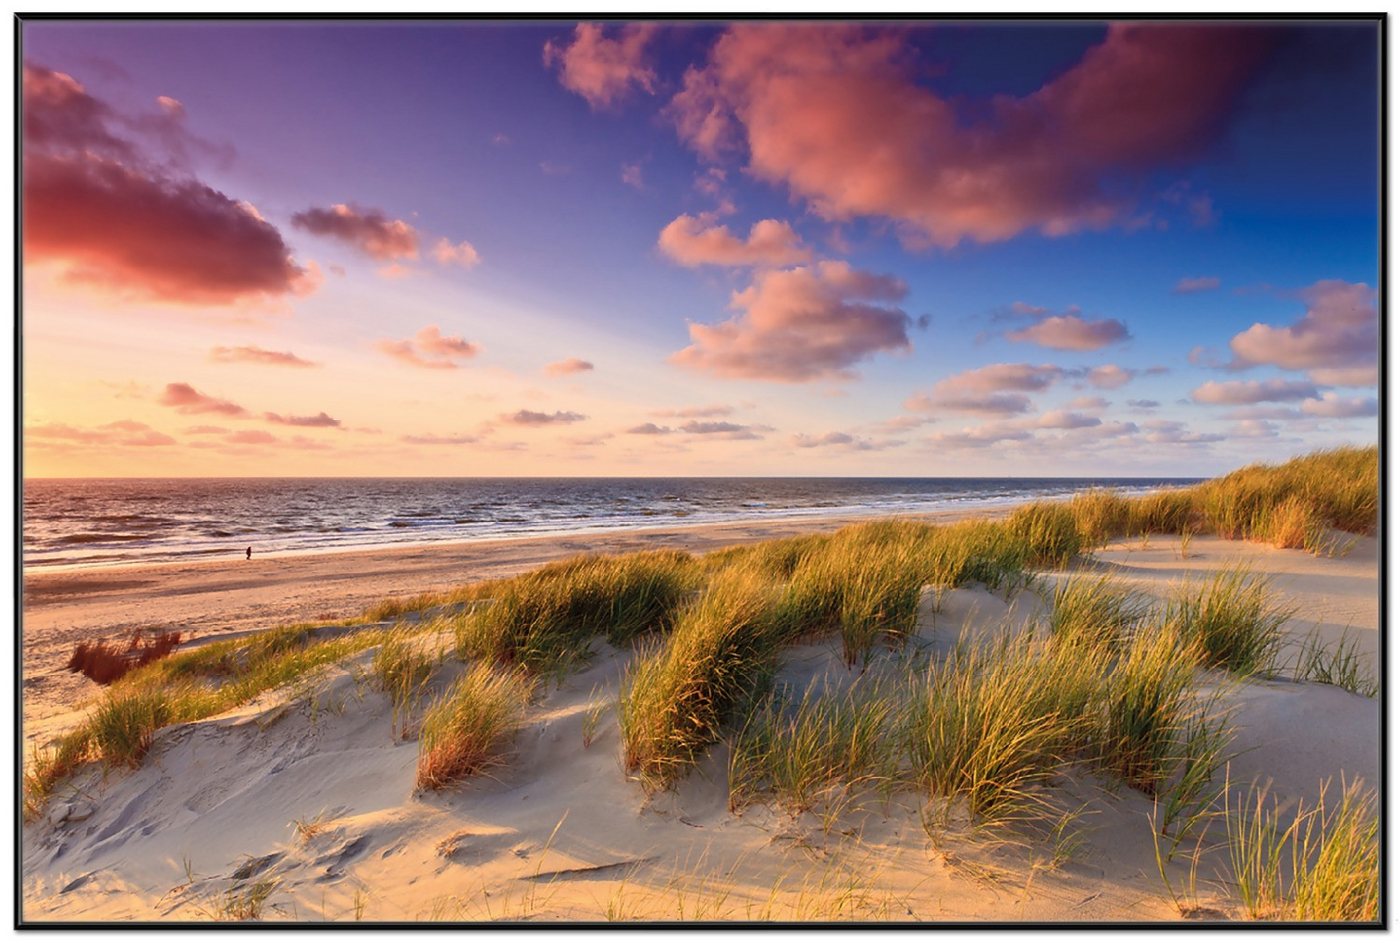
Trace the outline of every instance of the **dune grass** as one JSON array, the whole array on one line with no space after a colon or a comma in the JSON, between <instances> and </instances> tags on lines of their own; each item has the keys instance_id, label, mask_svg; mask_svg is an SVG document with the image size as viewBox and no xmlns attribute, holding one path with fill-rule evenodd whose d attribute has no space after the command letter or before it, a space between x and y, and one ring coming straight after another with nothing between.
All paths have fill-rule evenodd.
<instances>
[{"instance_id":1,"label":"dune grass","mask_svg":"<svg viewBox=\"0 0 1400 943\"><path fill-rule=\"evenodd\" d=\"M1194 650L1171 627L1138 634L1104 680L1102 696L1103 716L1101 762L1129 785L1153 796L1174 769L1178 744L1190 712L1195 663L1199 660Z\"/></svg>"},{"instance_id":2,"label":"dune grass","mask_svg":"<svg viewBox=\"0 0 1400 943\"><path fill-rule=\"evenodd\" d=\"M1152 534L1210 533L1229 539L1248 539L1315 553L1329 552L1328 528L1355 534L1375 534L1379 521L1379 463L1377 446L1340 448L1311 453L1277 465L1252 465L1191 487L1166 490L1142 497L1126 498L1111 493L1085 492L1069 502L1078 532L1087 545L1098 546L1116 537Z\"/></svg>"},{"instance_id":3,"label":"dune grass","mask_svg":"<svg viewBox=\"0 0 1400 943\"><path fill-rule=\"evenodd\" d=\"M1364 697L1375 698L1379 692L1379 681L1368 660L1359 651L1357 638L1344 633L1335 643L1330 645L1323 642L1315 629L1305 637L1294 662L1292 677L1296 681L1308 681L1335 686Z\"/></svg>"},{"instance_id":4,"label":"dune grass","mask_svg":"<svg viewBox=\"0 0 1400 943\"><path fill-rule=\"evenodd\" d=\"M1238 566L1221 571L1205 583L1181 588L1169 605L1168 618L1185 643L1196 645L1202 666L1210 668L1220 668L1239 676L1272 675L1279 669L1278 659L1283 643L1282 628L1294 611L1275 602L1268 579L1252 574L1247 567Z\"/></svg>"},{"instance_id":5,"label":"dune grass","mask_svg":"<svg viewBox=\"0 0 1400 943\"><path fill-rule=\"evenodd\" d=\"M1050 634L1068 642L1093 646L1103 646L1113 650L1121 648L1127 638L1148 616L1151 608L1148 599L1140 593L1132 590L1123 582L1108 575L1093 577L1077 575L1061 581L1054 590L1049 625Z\"/></svg>"},{"instance_id":6,"label":"dune grass","mask_svg":"<svg viewBox=\"0 0 1400 943\"><path fill-rule=\"evenodd\" d=\"M1037 502L1020 506L1007 517L1005 525L1015 540L1023 548L1025 565L1040 568L1064 568L1087 546L1079 531L1075 515L1069 507L1062 503Z\"/></svg>"},{"instance_id":7,"label":"dune grass","mask_svg":"<svg viewBox=\"0 0 1400 943\"><path fill-rule=\"evenodd\" d=\"M1224 817L1231 876L1246 915L1254 919L1374 923L1379 919L1380 886L1377 793L1356 780L1343 784L1339 798L1330 809L1326 801L1330 784L1323 784L1317 803L1297 806L1290 817L1264 787L1253 787L1232 801L1227 787Z\"/></svg>"},{"instance_id":8,"label":"dune grass","mask_svg":"<svg viewBox=\"0 0 1400 943\"><path fill-rule=\"evenodd\" d=\"M613 645L622 645L645 633L666 629L683 601L700 586L700 573L694 556L678 551L650 551L609 557L593 555L570 558L495 584L489 604L458 619L457 648L462 657L484 658L537 671L558 671L588 657L592 638L602 635Z\"/></svg>"},{"instance_id":9,"label":"dune grass","mask_svg":"<svg viewBox=\"0 0 1400 943\"><path fill-rule=\"evenodd\" d=\"M778 692L752 713L733 741L728 780L730 810L738 811L771 792L784 807L799 813L813 808L830 787L865 786L878 789L896 784L900 764L903 700L897 692L881 686L856 688L844 694L823 694L813 686L796 699L790 691Z\"/></svg>"},{"instance_id":10,"label":"dune grass","mask_svg":"<svg viewBox=\"0 0 1400 943\"><path fill-rule=\"evenodd\" d=\"M484 662L471 668L425 712L420 732L416 783L419 789L440 789L501 762L506 746L522 722L534 684L524 672L501 670Z\"/></svg>"},{"instance_id":11,"label":"dune grass","mask_svg":"<svg viewBox=\"0 0 1400 943\"><path fill-rule=\"evenodd\" d=\"M647 646L626 681L618 709L627 766L652 787L665 785L757 704L783 644L835 635L849 665L864 665L882 648L899 648L914 629L923 587L952 588L976 582L1006 592L1030 581L1033 569L1060 568L1118 534L1210 532L1314 548L1325 528L1373 532L1378 504L1377 450L1373 447L1314 453L1277 466L1253 466L1201 485L1134 498L1096 490L1062 503L1040 502L1016 508L1006 519L939 526L907 521L885 521L731 548L697 557L674 551L574 557L516 576L381 604L367 614L377 620L439 607L469 607L447 614L459 658L540 672L563 672L588 657L593 640ZM1040 647L963 651L932 671L900 719L907 773L932 790L970 796L985 811L1031 787L1065 758L1094 756L1148 790L1176 780L1162 744L1183 738L1177 675L1163 667L1171 643L1206 666L1244 675L1273 673L1288 612L1271 601L1264 582L1239 569L1177 595L1166 612L1171 633L1151 622L1140 598L1109 580L1075 577L1061 585ZM413 651L410 633L442 629L438 622L362 630L318 642L309 626L293 626L169 655L122 677L83 725L34 757L25 775L27 807L38 808L61 780L92 759L119 765L139 761L156 727L215 715L374 646L381 646L372 669L397 705L411 696L430 668ZM836 729L879 707L802 702L768 724L796 743L815 729ZM1313 649L1299 665L1304 676L1370 692L1354 651ZM961 779L945 768L949 757L970 763ZM999 794L997 770L1008 771Z\"/></svg>"},{"instance_id":12,"label":"dune grass","mask_svg":"<svg viewBox=\"0 0 1400 943\"><path fill-rule=\"evenodd\" d=\"M758 575L739 570L721 573L700 597L682 609L671 632L655 650L639 658L623 681L617 709L626 769L637 774L648 788L661 788L674 782L683 770L767 689L781 639L772 615L775 592L771 584Z\"/></svg>"}]
</instances>

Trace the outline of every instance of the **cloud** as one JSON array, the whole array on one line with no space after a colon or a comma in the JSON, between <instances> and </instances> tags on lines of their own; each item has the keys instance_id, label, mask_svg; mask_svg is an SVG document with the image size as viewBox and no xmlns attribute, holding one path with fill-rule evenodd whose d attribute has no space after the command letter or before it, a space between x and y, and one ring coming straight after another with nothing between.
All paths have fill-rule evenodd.
<instances>
[{"instance_id":1,"label":"cloud","mask_svg":"<svg viewBox=\"0 0 1400 943\"><path fill-rule=\"evenodd\" d=\"M1149 399L1130 399L1125 403L1131 408L1141 410L1150 410L1158 408L1162 404L1158 401Z\"/></svg>"},{"instance_id":2,"label":"cloud","mask_svg":"<svg viewBox=\"0 0 1400 943\"><path fill-rule=\"evenodd\" d=\"M314 416L283 416L277 413L265 412L262 417L267 421L275 424L304 427L337 428L341 426L341 421L321 412Z\"/></svg>"},{"instance_id":3,"label":"cloud","mask_svg":"<svg viewBox=\"0 0 1400 943\"><path fill-rule=\"evenodd\" d=\"M1087 370L1086 378L1093 386L1103 389L1116 389L1126 384L1132 379L1136 372L1116 365L1108 364Z\"/></svg>"},{"instance_id":4,"label":"cloud","mask_svg":"<svg viewBox=\"0 0 1400 943\"><path fill-rule=\"evenodd\" d=\"M1013 341L1028 341L1048 348L1066 350L1094 350L1125 340L1130 336L1123 322L1113 319L1089 321L1074 315L1060 315L1047 318L1022 330L1007 333L1006 337Z\"/></svg>"},{"instance_id":5,"label":"cloud","mask_svg":"<svg viewBox=\"0 0 1400 943\"><path fill-rule=\"evenodd\" d=\"M175 439L154 429L147 424L131 420L119 420L91 429L80 429L63 423L50 423L25 427L24 436L28 439L51 440L66 442L74 445L115 447L157 447L177 444Z\"/></svg>"},{"instance_id":6,"label":"cloud","mask_svg":"<svg viewBox=\"0 0 1400 943\"><path fill-rule=\"evenodd\" d=\"M656 73L644 62L646 47L658 30L656 24L638 23L624 25L612 39L605 35L602 24L580 23L575 27L572 41L565 45L551 41L546 43L543 56L546 67L558 67L561 84L585 99L594 110L605 109L621 102L636 88L652 94L657 80Z\"/></svg>"},{"instance_id":7,"label":"cloud","mask_svg":"<svg viewBox=\"0 0 1400 943\"><path fill-rule=\"evenodd\" d=\"M168 383L158 400L161 405L173 407L180 413L189 415L213 413L235 417L242 417L248 415L245 408L229 401L215 398L199 392L187 383Z\"/></svg>"},{"instance_id":8,"label":"cloud","mask_svg":"<svg viewBox=\"0 0 1400 943\"><path fill-rule=\"evenodd\" d=\"M439 435L404 435L400 437L401 441L408 444L438 446L451 446L471 444L479 441L478 436L466 435L443 436Z\"/></svg>"},{"instance_id":9,"label":"cloud","mask_svg":"<svg viewBox=\"0 0 1400 943\"><path fill-rule=\"evenodd\" d=\"M1143 436L1145 441L1155 444L1205 444L1224 441L1228 438L1224 435L1213 433L1198 433L1190 432L1183 422L1171 420L1148 420L1143 423L1143 428L1147 430Z\"/></svg>"},{"instance_id":10,"label":"cloud","mask_svg":"<svg viewBox=\"0 0 1400 943\"><path fill-rule=\"evenodd\" d=\"M274 444L280 441L276 437L262 430L244 430L229 434L225 437L224 441L230 444L241 445L255 445Z\"/></svg>"},{"instance_id":11,"label":"cloud","mask_svg":"<svg viewBox=\"0 0 1400 943\"><path fill-rule=\"evenodd\" d=\"M719 404L652 411L650 415L661 418L711 418L732 415L734 411L733 406Z\"/></svg>"},{"instance_id":12,"label":"cloud","mask_svg":"<svg viewBox=\"0 0 1400 943\"><path fill-rule=\"evenodd\" d=\"M154 136L169 158L163 161L118 131L151 129L157 125L119 114L67 74L28 64L23 69L24 148L23 161L23 232L25 265L54 265L64 281L107 291L115 296L185 305L219 306L302 293L314 287L314 272L295 263L281 233L248 204L232 198L177 169L187 138L164 117L163 131Z\"/></svg>"},{"instance_id":13,"label":"cloud","mask_svg":"<svg viewBox=\"0 0 1400 943\"><path fill-rule=\"evenodd\" d=\"M565 376L594 370L594 365L590 362L574 356L563 360L550 363L543 369L548 376Z\"/></svg>"},{"instance_id":14,"label":"cloud","mask_svg":"<svg viewBox=\"0 0 1400 943\"><path fill-rule=\"evenodd\" d=\"M821 448L836 448L848 451L876 451L896 447L905 443L901 440L886 439L878 441L859 437L843 432L830 432L820 435L794 434L789 441L795 447L804 449Z\"/></svg>"},{"instance_id":15,"label":"cloud","mask_svg":"<svg viewBox=\"0 0 1400 943\"><path fill-rule=\"evenodd\" d=\"M671 434L674 430L669 427L661 426L651 422L647 422L630 428L626 430L626 434L637 435L662 435Z\"/></svg>"},{"instance_id":16,"label":"cloud","mask_svg":"<svg viewBox=\"0 0 1400 943\"><path fill-rule=\"evenodd\" d=\"M1307 307L1305 315L1291 325L1280 327L1257 323L1232 338L1230 345L1238 366L1272 365L1286 370L1306 370L1314 381L1327 384L1356 386L1373 385L1377 382L1378 314L1375 290L1364 284L1325 279L1299 292Z\"/></svg>"},{"instance_id":17,"label":"cloud","mask_svg":"<svg viewBox=\"0 0 1400 943\"><path fill-rule=\"evenodd\" d=\"M568 424L586 420L587 416L572 411L558 411L550 413L522 409L512 414L504 414L499 417L500 421L515 425L534 427L557 424Z\"/></svg>"},{"instance_id":18,"label":"cloud","mask_svg":"<svg viewBox=\"0 0 1400 943\"><path fill-rule=\"evenodd\" d=\"M1218 405L1240 405L1264 402L1287 402L1319 397L1318 390L1314 384L1304 381L1295 381L1280 379L1263 381L1208 381L1192 391L1192 399L1198 403Z\"/></svg>"},{"instance_id":19,"label":"cloud","mask_svg":"<svg viewBox=\"0 0 1400 943\"><path fill-rule=\"evenodd\" d=\"M642 172L642 167L640 162L634 163L623 164L621 171L621 181L626 184L640 191L645 189Z\"/></svg>"},{"instance_id":20,"label":"cloud","mask_svg":"<svg viewBox=\"0 0 1400 943\"><path fill-rule=\"evenodd\" d=\"M759 432L770 431L769 427L741 424L725 421L713 421L691 420L680 426L678 431L686 434L711 436L734 440L749 440L764 438Z\"/></svg>"},{"instance_id":21,"label":"cloud","mask_svg":"<svg viewBox=\"0 0 1400 943\"><path fill-rule=\"evenodd\" d=\"M771 267L786 266L808 261L812 253L800 244L801 240L788 223L774 219L765 219L754 223L746 240L735 237L725 225L708 225L703 219L681 214L660 232L658 246L672 260L689 267L704 265Z\"/></svg>"},{"instance_id":22,"label":"cloud","mask_svg":"<svg viewBox=\"0 0 1400 943\"><path fill-rule=\"evenodd\" d=\"M1279 430L1277 425L1263 420L1244 420L1236 423L1231 427L1228 433L1228 438L1272 438L1278 436Z\"/></svg>"},{"instance_id":23,"label":"cloud","mask_svg":"<svg viewBox=\"0 0 1400 943\"><path fill-rule=\"evenodd\" d=\"M1044 413L1036 421L1036 426L1040 428L1053 429L1077 429L1098 426L1102 424L1101 419L1083 414L1064 410L1057 410Z\"/></svg>"},{"instance_id":24,"label":"cloud","mask_svg":"<svg viewBox=\"0 0 1400 943\"><path fill-rule=\"evenodd\" d=\"M950 412L999 416L1008 416L1029 411L1031 403L1026 393L1044 391L1068 373L1062 368L1049 364L1034 365L1027 363L997 363L965 371L937 381L929 393L916 394L905 401L905 408L917 412Z\"/></svg>"},{"instance_id":25,"label":"cloud","mask_svg":"<svg viewBox=\"0 0 1400 943\"><path fill-rule=\"evenodd\" d=\"M990 423L981 426L965 428L960 431L935 433L926 440L928 444L943 448L962 450L987 448L1004 442L1024 441L1032 438L1031 432L1017 425L1006 423Z\"/></svg>"},{"instance_id":26,"label":"cloud","mask_svg":"<svg viewBox=\"0 0 1400 943\"><path fill-rule=\"evenodd\" d=\"M292 225L313 234L338 240L379 261L389 262L418 259L419 254L419 234L410 224L402 220L390 220L381 210L360 208L345 204L336 204L328 208L310 208L292 215Z\"/></svg>"},{"instance_id":27,"label":"cloud","mask_svg":"<svg viewBox=\"0 0 1400 943\"><path fill-rule=\"evenodd\" d=\"M1213 276L1203 276L1201 277L1183 277L1176 284L1173 290L1175 294L1186 294L1197 293L1214 290L1221 286L1221 278Z\"/></svg>"},{"instance_id":28,"label":"cloud","mask_svg":"<svg viewBox=\"0 0 1400 943\"><path fill-rule=\"evenodd\" d=\"M879 351L907 351L910 346L907 333L910 317L892 304L908 294L905 284L894 277L858 271L844 262L823 261L814 266L758 272L751 286L733 295L731 305L744 313L715 325L692 323L689 327L692 344L671 356L670 362L723 377L792 382L851 376L851 366Z\"/></svg>"},{"instance_id":29,"label":"cloud","mask_svg":"<svg viewBox=\"0 0 1400 943\"><path fill-rule=\"evenodd\" d=\"M1333 392L1324 392L1320 398L1304 400L1300 405L1301 412L1313 416L1327 418L1349 418L1372 417L1378 415L1378 404L1376 399L1362 397L1344 398Z\"/></svg>"},{"instance_id":30,"label":"cloud","mask_svg":"<svg viewBox=\"0 0 1400 943\"><path fill-rule=\"evenodd\" d=\"M1122 320L1112 319L1088 320L1081 316L1080 309L1075 305L1058 315L1046 309L1030 306L1019 302L1012 305L1013 316L1031 316L1036 322L1022 329L1007 332L1004 337L1014 342L1031 342L1051 349L1088 351L1100 349L1111 344L1128 340L1131 336Z\"/></svg>"},{"instance_id":31,"label":"cloud","mask_svg":"<svg viewBox=\"0 0 1400 943\"><path fill-rule=\"evenodd\" d=\"M466 341L463 337L444 336L437 325L427 325L409 340L381 340L376 343L377 348L392 357L413 366L431 369L457 369L458 361L474 357L480 350L479 345Z\"/></svg>"},{"instance_id":32,"label":"cloud","mask_svg":"<svg viewBox=\"0 0 1400 943\"><path fill-rule=\"evenodd\" d=\"M220 426L208 425L196 425L183 430L184 434L191 435L222 434L230 432L228 428Z\"/></svg>"},{"instance_id":33,"label":"cloud","mask_svg":"<svg viewBox=\"0 0 1400 943\"><path fill-rule=\"evenodd\" d=\"M1069 409L1079 410L1088 409L1106 409L1110 404L1108 400L1101 396L1081 396L1071 400L1065 405Z\"/></svg>"},{"instance_id":34,"label":"cloud","mask_svg":"<svg viewBox=\"0 0 1400 943\"><path fill-rule=\"evenodd\" d=\"M211 361L221 363L251 363L265 365L303 368L319 366L319 364L304 359L290 352L282 352L266 350L256 346L220 347L211 348L209 355Z\"/></svg>"},{"instance_id":35,"label":"cloud","mask_svg":"<svg viewBox=\"0 0 1400 943\"><path fill-rule=\"evenodd\" d=\"M480 262L480 255L473 245L466 241L461 241L455 244L446 238L440 238L434 245L432 252L433 258L439 263L445 265L455 265L468 269L476 267Z\"/></svg>"},{"instance_id":36,"label":"cloud","mask_svg":"<svg viewBox=\"0 0 1400 943\"><path fill-rule=\"evenodd\" d=\"M1002 93L982 100L946 100L917 80L924 66L902 31L839 24L755 23L731 26L715 43L704 66L687 71L667 110L682 140L710 161L745 152L750 175L786 188L828 221L881 216L895 221L918 240L943 246L1004 241L1028 230L1054 236L1130 222L1138 213L1122 184L1176 165L1219 140L1246 86L1267 51L1268 33L1249 27L1112 23L1104 40L1038 90L1020 97Z\"/></svg>"}]
</instances>

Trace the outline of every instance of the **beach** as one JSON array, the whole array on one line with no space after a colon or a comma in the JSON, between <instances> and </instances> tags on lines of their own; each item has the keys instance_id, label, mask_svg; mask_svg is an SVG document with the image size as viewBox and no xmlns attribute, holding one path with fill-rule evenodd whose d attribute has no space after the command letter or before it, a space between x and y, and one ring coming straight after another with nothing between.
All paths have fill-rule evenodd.
<instances>
[{"instance_id":1,"label":"beach","mask_svg":"<svg viewBox=\"0 0 1400 943\"><path fill-rule=\"evenodd\" d=\"M514 575L553 560L581 553L619 553L668 547L698 553L726 546L801 533L828 531L853 522L851 517L830 517L710 524L684 524L601 533L413 545L323 553L255 554L251 560L232 552L226 560L26 571L24 578L24 713L26 741L47 733L83 699L97 692L97 685L61 669L77 642L130 636L134 632L180 631L187 640L255 631L293 623L343 620L385 599L441 591L481 580ZM919 520L946 521L1005 513L1005 507L990 506L976 511L946 511L917 516Z\"/></svg>"},{"instance_id":2,"label":"beach","mask_svg":"<svg viewBox=\"0 0 1400 943\"><path fill-rule=\"evenodd\" d=\"M452 789L429 793L413 788L418 745L397 733L388 704L365 681L369 652L336 667L309 690L265 695L222 715L159 732L140 768L86 776L25 831L25 919L236 919L251 892L263 920L845 920L1211 920L1239 915L1216 878L1224 867L1220 854L1207 855L1189 909L1174 901L1154 863L1150 798L1080 771L1057 778L1056 793L1091 810L1060 856L1059 844L989 841L958 829L930 830L921 802L906 794L850 801L837 818L763 805L732 813L726 801L727 750L716 747L672 789L650 792L622 770L620 733L611 706L633 653L600 643L588 665L544 687L503 766ZM211 634L241 632L291 621L339 620L381 599L515 573L571 553L675 547L698 551L811 529L808 521L772 529L750 525L662 529L594 539L509 541L444 547L41 575L27 580L28 630L38 683L26 687L27 734L55 732L73 717L64 711L97 687L52 666L78 632L113 633L141 623L158 598L163 626ZM1244 563L1293 609L1282 630L1295 649L1307 635L1353 639L1371 671L1378 642L1377 541L1356 536L1334 557L1200 535L1183 554L1179 538L1112 540L1087 564L1160 601L1182 584ZM1271 784L1271 796L1287 804L1315 801L1325 780L1379 782L1379 702L1333 686L1279 679L1202 682L1233 716L1231 782ZM961 636L1029 627L1046 613L1046 596L1026 589L999 593L974 585L921 600L915 643L938 648ZM814 640L782 653L778 684L850 686L902 668L883 656L866 668L847 665L833 640ZM1189 880L1185 856L1168 865L1167 878L1179 889ZM1067 574L1048 570L1049 586Z\"/></svg>"}]
</instances>

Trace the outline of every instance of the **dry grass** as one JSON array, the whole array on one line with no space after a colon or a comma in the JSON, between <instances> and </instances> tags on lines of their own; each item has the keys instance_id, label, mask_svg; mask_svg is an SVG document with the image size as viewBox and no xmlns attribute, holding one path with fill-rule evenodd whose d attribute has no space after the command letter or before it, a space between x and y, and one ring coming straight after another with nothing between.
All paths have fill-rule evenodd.
<instances>
[{"instance_id":1,"label":"dry grass","mask_svg":"<svg viewBox=\"0 0 1400 943\"><path fill-rule=\"evenodd\" d=\"M721 572L700 597L681 611L672 632L655 650L637 660L623 682L617 710L626 770L637 773L648 788L670 786L705 747L719 739L722 733L768 685L781 639L773 620L775 592L771 584L758 575L738 570Z\"/></svg>"},{"instance_id":2,"label":"dry grass","mask_svg":"<svg viewBox=\"0 0 1400 943\"><path fill-rule=\"evenodd\" d=\"M419 738L420 747L416 783L419 789L441 789L461 779L481 772L501 762L507 744L522 722L533 688L531 680L520 671L504 671L485 664L478 664L461 677L456 684L430 707L424 716Z\"/></svg>"}]
</instances>

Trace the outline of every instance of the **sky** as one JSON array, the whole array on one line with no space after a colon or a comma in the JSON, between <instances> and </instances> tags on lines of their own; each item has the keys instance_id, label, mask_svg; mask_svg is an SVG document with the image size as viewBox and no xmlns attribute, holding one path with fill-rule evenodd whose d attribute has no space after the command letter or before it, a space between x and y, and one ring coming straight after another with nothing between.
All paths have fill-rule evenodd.
<instances>
[{"instance_id":1,"label":"sky","mask_svg":"<svg viewBox=\"0 0 1400 943\"><path fill-rule=\"evenodd\" d=\"M434 476L523 475L1196 476L1377 437L1378 37L1376 23L803 22L27 22L22 26L23 450L25 476Z\"/></svg>"}]
</instances>

